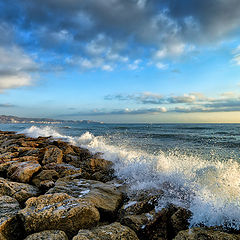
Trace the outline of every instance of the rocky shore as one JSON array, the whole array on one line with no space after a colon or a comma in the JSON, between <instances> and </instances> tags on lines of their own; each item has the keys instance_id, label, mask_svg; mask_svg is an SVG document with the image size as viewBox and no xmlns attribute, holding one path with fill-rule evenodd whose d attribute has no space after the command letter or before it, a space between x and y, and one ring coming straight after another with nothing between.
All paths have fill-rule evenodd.
<instances>
[{"instance_id":1,"label":"rocky shore","mask_svg":"<svg viewBox=\"0 0 240 240\"><path fill-rule=\"evenodd\" d=\"M88 150L71 145L62 141L44 137L31 138L21 134L0 131L0 240L33 240L42 239L65 240L69 239L78 240L138 240L168 240L172 239L179 240L189 240L240 239L240 232L218 230L222 228L209 228L203 227L189 229L188 221L191 216L191 212L183 208L171 205L159 211L154 210L158 200L164 192L160 189L156 194L140 193L130 198L128 194L128 186L114 177L114 172L112 168L112 162L101 158L101 154L91 154Z\"/></svg>"}]
</instances>

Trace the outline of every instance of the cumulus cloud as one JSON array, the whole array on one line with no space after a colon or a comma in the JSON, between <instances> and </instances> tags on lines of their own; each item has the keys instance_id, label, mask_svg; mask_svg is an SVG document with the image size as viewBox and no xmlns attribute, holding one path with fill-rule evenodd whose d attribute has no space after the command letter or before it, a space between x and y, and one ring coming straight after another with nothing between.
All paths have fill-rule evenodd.
<instances>
[{"instance_id":1,"label":"cumulus cloud","mask_svg":"<svg viewBox=\"0 0 240 240\"><path fill-rule=\"evenodd\" d=\"M199 45L219 42L239 31L240 21L240 2L236 0L225 1L221 0L204 1L200 0L169 0L165 1L143 0L84 0L80 1L74 0L37 0L31 1L25 0L12 2L8 0L1 0L0 17L0 22L8 25L10 30L5 35L16 35L19 44L27 48L43 49L60 55L64 53L74 58L80 57L94 63L96 57L103 59L104 63L99 68L105 65L112 66L116 63L126 64L129 69L135 70L140 66L135 63L136 59L150 58L159 69L165 68L161 65L162 59L168 59L177 57L192 51ZM235 55L235 62L239 65L239 56ZM0 37L0 42L6 42L6 38Z\"/></svg>"},{"instance_id":2,"label":"cumulus cloud","mask_svg":"<svg viewBox=\"0 0 240 240\"><path fill-rule=\"evenodd\" d=\"M26 54L24 52L22 49L16 46L11 46L13 47L6 48L0 47L0 91L2 91L6 89L15 88L16 88L29 85L32 83L32 79L29 73L36 70L36 65L34 61Z\"/></svg>"}]
</instances>

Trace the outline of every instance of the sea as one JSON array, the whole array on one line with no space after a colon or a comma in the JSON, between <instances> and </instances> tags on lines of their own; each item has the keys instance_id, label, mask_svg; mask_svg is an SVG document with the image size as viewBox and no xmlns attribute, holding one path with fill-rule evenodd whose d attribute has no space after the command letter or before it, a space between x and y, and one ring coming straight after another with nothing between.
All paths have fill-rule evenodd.
<instances>
[{"instance_id":1,"label":"sea","mask_svg":"<svg viewBox=\"0 0 240 240\"><path fill-rule=\"evenodd\" d=\"M67 141L75 145L87 148L93 153L102 153L102 157L113 162L116 176L129 185L129 195L142 193L153 194L161 189L164 191L164 195L159 197L158 204L155 210L158 211L171 204L187 208L193 213L190 222L190 227L203 225L208 226L219 226L240 230L240 124L128 124L74 123L68 124L0 124L0 129L15 131L32 137L49 136Z\"/></svg>"}]
</instances>

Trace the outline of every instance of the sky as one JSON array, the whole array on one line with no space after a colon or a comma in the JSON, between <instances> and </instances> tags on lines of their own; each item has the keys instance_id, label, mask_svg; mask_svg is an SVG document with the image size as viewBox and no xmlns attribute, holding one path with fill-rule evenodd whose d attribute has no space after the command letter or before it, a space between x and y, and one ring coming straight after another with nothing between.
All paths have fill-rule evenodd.
<instances>
[{"instance_id":1,"label":"sky","mask_svg":"<svg viewBox=\"0 0 240 240\"><path fill-rule=\"evenodd\" d=\"M156 123L193 122L240 123L240 0L92 0L0 0L0 114L24 117L47 117L57 119L71 119L76 120L87 119L108 122L139 122Z\"/></svg>"}]
</instances>

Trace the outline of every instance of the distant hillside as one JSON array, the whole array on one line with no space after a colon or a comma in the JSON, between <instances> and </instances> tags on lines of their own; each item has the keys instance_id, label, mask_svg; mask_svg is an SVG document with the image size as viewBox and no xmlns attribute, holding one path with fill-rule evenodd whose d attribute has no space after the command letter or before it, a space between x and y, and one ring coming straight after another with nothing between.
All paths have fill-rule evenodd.
<instances>
[{"instance_id":1,"label":"distant hillside","mask_svg":"<svg viewBox=\"0 0 240 240\"><path fill-rule=\"evenodd\" d=\"M25 118L14 116L12 116L0 115L0 123L36 123L51 124L68 123L99 123L101 122L97 122L89 120L80 120L76 121L70 120L58 120L46 118Z\"/></svg>"}]
</instances>

